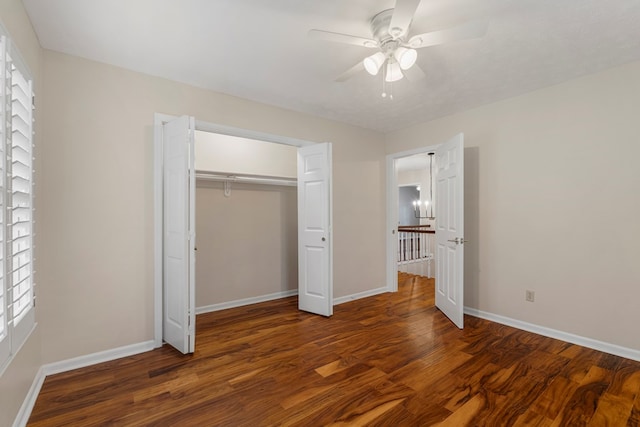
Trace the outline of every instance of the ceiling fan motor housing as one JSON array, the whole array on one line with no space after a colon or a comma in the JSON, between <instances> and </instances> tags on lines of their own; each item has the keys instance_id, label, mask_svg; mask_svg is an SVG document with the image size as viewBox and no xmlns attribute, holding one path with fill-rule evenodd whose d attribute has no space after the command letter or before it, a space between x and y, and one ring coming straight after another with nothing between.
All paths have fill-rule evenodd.
<instances>
[{"instance_id":1,"label":"ceiling fan motor housing","mask_svg":"<svg viewBox=\"0 0 640 427\"><path fill-rule=\"evenodd\" d=\"M371 20L371 29L374 39L378 42L381 47L386 43L394 40L393 36L389 32L389 27L393 14L394 9L387 9L375 15Z\"/></svg>"}]
</instances>

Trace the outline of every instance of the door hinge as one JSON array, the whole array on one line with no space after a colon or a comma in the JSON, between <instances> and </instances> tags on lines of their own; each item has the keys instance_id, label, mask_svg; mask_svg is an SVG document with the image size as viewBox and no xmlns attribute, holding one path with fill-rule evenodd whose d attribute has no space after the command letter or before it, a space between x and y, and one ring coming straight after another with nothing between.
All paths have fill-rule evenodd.
<instances>
[{"instance_id":1,"label":"door hinge","mask_svg":"<svg viewBox=\"0 0 640 427\"><path fill-rule=\"evenodd\" d=\"M188 334L190 335L194 335L195 331L195 326L192 322L192 318L191 313L190 311L188 314Z\"/></svg>"}]
</instances>

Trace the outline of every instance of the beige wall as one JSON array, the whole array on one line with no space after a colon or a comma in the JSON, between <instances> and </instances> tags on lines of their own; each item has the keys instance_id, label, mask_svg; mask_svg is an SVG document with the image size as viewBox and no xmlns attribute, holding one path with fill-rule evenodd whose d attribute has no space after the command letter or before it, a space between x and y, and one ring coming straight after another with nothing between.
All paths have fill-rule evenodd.
<instances>
[{"instance_id":1,"label":"beige wall","mask_svg":"<svg viewBox=\"0 0 640 427\"><path fill-rule=\"evenodd\" d=\"M36 312L36 321L40 323L0 378L0 426L11 425L15 418L42 362L41 353L41 331L42 319L38 310ZM36 98L35 128L36 134L34 139L36 156L40 156L42 140L41 135L43 111L42 70L42 51L20 0L0 0L0 19L5 27L33 75ZM38 270L43 253L40 240L36 237L35 258L35 269ZM37 157L35 167L36 172L34 178L37 185L43 179L41 158ZM43 212L37 209L35 230L36 236L42 231L39 221L43 218ZM41 188L36 185L36 208L40 208L39 198L42 194ZM36 279L38 295L44 285L40 281L41 276L37 274Z\"/></svg>"},{"instance_id":2,"label":"beige wall","mask_svg":"<svg viewBox=\"0 0 640 427\"><path fill-rule=\"evenodd\" d=\"M331 141L334 145L334 295L338 297L384 286L384 138L366 130L236 98L45 50L45 142L41 151L46 162L40 203L46 212L42 225L47 256L40 266L40 277L48 283L40 298L44 360L50 362L153 339L153 191L152 169L153 113L158 112L174 115L190 114L203 121L314 141Z\"/></svg>"},{"instance_id":3,"label":"beige wall","mask_svg":"<svg viewBox=\"0 0 640 427\"><path fill-rule=\"evenodd\" d=\"M231 196L224 197L223 183L198 179L196 183L196 232L198 249L196 263L196 308L297 289L297 187L250 184L231 182ZM197 170L230 173L295 178L297 174L297 147L206 132L196 131L195 140L195 165Z\"/></svg>"},{"instance_id":4,"label":"beige wall","mask_svg":"<svg viewBox=\"0 0 640 427\"><path fill-rule=\"evenodd\" d=\"M397 174L397 185L399 186L420 185L422 181L423 177L423 171L417 170L410 170L406 171L399 171Z\"/></svg>"},{"instance_id":5,"label":"beige wall","mask_svg":"<svg viewBox=\"0 0 640 427\"><path fill-rule=\"evenodd\" d=\"M640 62L631 64L413 127L387 135L387 153L437 144L460 132L465 133L465 238L471 241L465 245L465 301L467 306L531 323L639 350L638 326L640 322L640 246L637 241L640 234L640 169L637 162L640 157ZM525 289L536 290L536 303L525 302Z\"/></svg>"},{"instance_id":6,"label":"beige wall","mask_svg":"<svg viewBox=\"0 0 640 427\"><path fill-rule=\"evenodd\" d=\"M200 307L297 289L297 187L245 184L233 184L230 197L225 197L221 182L199 181L196 190L196 234L197 238L196 279L196 307Z\"/></svg>"},{"instance_id":7,"label":"beige wall","mask_svg":"<svg viewBox=\"0 0 640 427\"><path fill-rule=\"evenodd\" d=\"M200 131L196 131L195 140L195 166L197 171L204 171L284 177L297 178L297 148L293 146L254 140Z\"/></svg>"}]
</instances>

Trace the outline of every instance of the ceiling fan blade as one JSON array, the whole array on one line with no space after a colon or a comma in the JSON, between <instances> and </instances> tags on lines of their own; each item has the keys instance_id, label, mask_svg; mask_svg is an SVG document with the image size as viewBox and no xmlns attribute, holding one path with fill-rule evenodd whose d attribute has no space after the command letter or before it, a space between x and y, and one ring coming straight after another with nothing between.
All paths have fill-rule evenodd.
<instances>
[{"instance_id":1,"label":"ceiling fan blade","mask_svg":"<svg viewBox=\"0 0 640 427\"><path fill-rule=\"evenodd\" d=\"M444 30L430 32L414 36L409 39L407 46L414 48L420 48L438 45L449 42L467 39L482 37L486 33L488 25L488 21L474 21L455 27Z\"/></svg>"},{"instance_id":2,"label":"ceiling fan blade","mask_svg":"<svg viewBox=\"0 0 640 427\"><path fill-rule=\"evenodd\" d=\"M413 64L415 65L408 69L403 71L404 75L407 79L408 81L412 82L416 82L426 78L426 75L424 71L418 64Z\"/></svg>"},{"instance_id":3,"label":"ceiling fan blade","mask_svg":"<svg viewBox=\"0 0 640 427\"><path fill-rule=\"evenodd\" d=\"M420 4L420 0L396 0L396 2L392 17L389 26L389 34L395 39L404 35L407 33L418 5Z\"/></svg>"},{"instance_id":4,"label":"ceiling fan blade","mask_svg":"<svg viewBox=\"0 0 640 427\"><path fill-rule=\"evenodd\" d=\"M336 82L343 82L351 78L362 71L364 71L364 68L363 61L359 61L359 62L335 79Z\"/></svg>"},{"instance_id":5,"label":"ceiling fan blade","mask_svg":"<svg viewBox=\"0 0 640 427\"><path fill-rule=\"evenodd\" d=\"M345 34L326 31L322 30L313 29L308 32L308 37L312 39L341 43L349 44L364 47L370 48L374 48L378 47L378 42L374 40L356 36Z\"/></svg>"}]
</instances>

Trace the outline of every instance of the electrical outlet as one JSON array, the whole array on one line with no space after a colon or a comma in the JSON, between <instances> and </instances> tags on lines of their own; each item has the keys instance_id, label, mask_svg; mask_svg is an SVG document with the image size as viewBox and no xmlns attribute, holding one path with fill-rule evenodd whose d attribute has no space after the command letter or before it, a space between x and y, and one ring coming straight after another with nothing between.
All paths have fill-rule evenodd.
<instances>
[{"instance_id":1,"label":"electrical outlet","mask_svg":"<svg viewBox=\"0 0 640 427\"><path fill-rule=\"evenodd\" d=\"M525 297L526 301L530 302L534 302L535 300L535 292L531 290L526 290L526 295Z\"/></svg>"}]
</instances>

